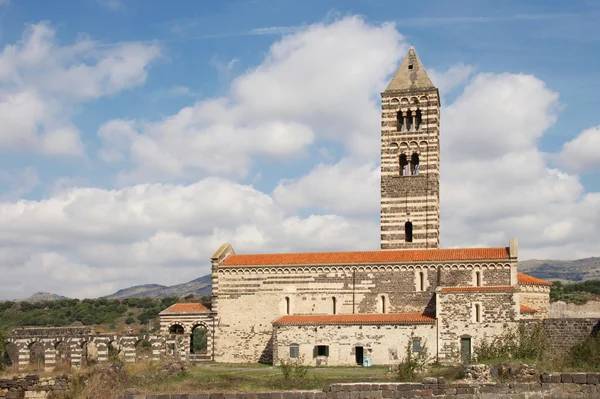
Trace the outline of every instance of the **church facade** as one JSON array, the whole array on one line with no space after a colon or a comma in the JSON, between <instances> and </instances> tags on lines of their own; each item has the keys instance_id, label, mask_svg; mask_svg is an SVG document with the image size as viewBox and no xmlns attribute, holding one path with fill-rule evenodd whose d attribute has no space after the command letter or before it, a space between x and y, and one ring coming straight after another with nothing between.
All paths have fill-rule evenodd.
<instances>
[{"instance_id":1,"label":"church facade","mask_svg":"<svg viewBox=\"0 0 600 399\"><path fill-rule=\"evenodd\" d=\"M213 360L220 362L275 362L290 358L299 358L311 365L347 365L362 364L366 357L375 365L386 365L401 362L408 349L417 352L426 347L432 360L451 363L470 358L479 341L502 333L505 328L527 318L544 318L548 316L550 283L517 272L518 246L516 238L499 247L440 249L440 97L415 51L411 47L382 96L381 151L381 249L372 251L268 254L236 254L231 244L223 244L211 258L213 292L211 313L214 317Z\"/></svg>"}]
</instances>

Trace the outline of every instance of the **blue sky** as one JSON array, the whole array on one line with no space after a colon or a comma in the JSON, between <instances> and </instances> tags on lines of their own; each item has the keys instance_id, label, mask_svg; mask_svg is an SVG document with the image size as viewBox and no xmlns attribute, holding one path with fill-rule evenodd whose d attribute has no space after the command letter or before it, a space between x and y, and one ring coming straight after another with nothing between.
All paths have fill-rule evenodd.
<instances>
[{"instance_id":1,"label":"blue sky","mask_svg":"<svg viewBox=\"0 0 600 399\"><path fill-rule=\"evenodd\" d=\"M183 282L208 272L207 256L225 240L243 252L367 249L378 247L378 97L409 45L413 45L442 93L442 246L505 245L509 236L520 237L522 259L537 257L576 258L595 254L600 184L598 171L600 147L600 51L600 4L593 1L296 1L178 1L106 0L56 1L2 0L0 6L0 268L9 287L0 298L23 296L42 289L70 295L102 295L131 284ZM497 157L481 161L481 145L498 148ZM41 278L22 285L20 276L38 271ZM65 288L59 270L73 279L68 282L81 288ZM222 202L224 209L211 209L210 201ZM95 273L99 283L94 285L88 274Z\"/></svg>"}]
</instances>

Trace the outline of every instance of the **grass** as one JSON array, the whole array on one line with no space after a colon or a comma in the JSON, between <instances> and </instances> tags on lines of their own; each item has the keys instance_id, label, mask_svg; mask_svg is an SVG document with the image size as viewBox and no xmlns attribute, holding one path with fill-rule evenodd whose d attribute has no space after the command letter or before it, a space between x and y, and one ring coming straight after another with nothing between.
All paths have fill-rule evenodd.
<instances>
[{"instance_id":1,"label":"grass","mask_svg":"<svg viewBox=\"0 0 600 399\"><path fill-rule=\"evenodd\" d=\"M218 392L249 392L295 390L320 390L332 383L353 382L395 382L395 373L388 373L388 367L373 367L369 368L353 367L311 367L306 378L284 378L279 367L256 364L227 364L205 363L187 366L186 371L173 375L164 375L160 373L161 364L154 362L125 363L125 373L108 372L106 366L90 373L91 370L83 370L73 373L74 386L72 391L64 397L97 399L117 396L125 391L140 393L157 393ZM85 378L85 384L80 382Z\"/></svg>"}]
</instances>

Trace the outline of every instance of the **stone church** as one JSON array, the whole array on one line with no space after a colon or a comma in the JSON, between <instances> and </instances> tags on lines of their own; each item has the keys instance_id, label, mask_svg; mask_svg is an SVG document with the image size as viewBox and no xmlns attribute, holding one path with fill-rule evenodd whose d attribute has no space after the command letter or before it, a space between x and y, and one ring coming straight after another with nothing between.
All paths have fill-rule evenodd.
<instances>
[{"instance_id":1,"label":"stone church","mask_svg":"<svg viewBox=\"0 0 600 399\"><path fill-rule=\"evenodd\" d=\"M527 318L547 318L551 283L517 272L518 241L512 237L506 247L440 249L440 93L430 79L415 50L411 47L382 95L381 146L381 249L372 251L261 254L236 254L231 244L223 244L212 257L212 308L205 311L206 325L211 334L212 360L219 362L275 362L289 358L302 358L307 365L361 365L367 356L375 366L393 364L402 360L408 348L415 352L426 346L431 357L443 363L451 363L470 358L479 340L500 334L506 326ZM172 312L163 323L165 331L183 314Z\"/></svg>"}]
</instances>

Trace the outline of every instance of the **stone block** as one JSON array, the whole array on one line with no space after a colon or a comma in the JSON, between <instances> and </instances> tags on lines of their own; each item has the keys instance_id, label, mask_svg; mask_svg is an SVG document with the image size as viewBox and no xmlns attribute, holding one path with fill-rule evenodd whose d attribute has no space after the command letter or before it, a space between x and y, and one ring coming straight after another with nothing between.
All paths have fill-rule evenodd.
<instances>
[{"instance_id":1,"label":"stone block","mask_svg":"<svg viewBox=\"0 0 600 399\"><path fill-rule=\"evenodd\" d=\"M562 382L561 378L561 374L553 373L555 374L551 374L551 382L554 383L560 383Z\"/></svg>"},{"instance_id":2,"label":"stone block","mask_svg":"<svg viewBox=\"0 0 600 399\"><path fill-rule=\"evenodd\" d=\"M561 382L564 383L570 383L572 382L572 378L571 374L561 374Z\"/></svg>"},{"instance_id":3,"label":"stone block","mask_svg":"<svg viewBox=\"0 0 600 399\"><path fill-rule=\"evenodd\" d=\"M323 392L315 392L315 396L314 399L326 399L326 394Z\"/></svg>"},{"instance_id":4,"label":"stone block","mask_svg":"<svg viewBox=\"0 0 600 399\"><path fill-rule=\"evenodd\" d=\"M383 391L382 392L382 397L385 398L393 398L394 396L394 392L396 391L389 390L385 390ZM351 395L349 399L354 399Z\"/></svg>"},{"instance_id":5,"label":"stone block","mask_svg":"<svg viewBox=\"0 0 600 399\"><path fill-rule=\"evenodd\" d=\"M235 393L225 393L224 395L223 393L223 398L226 399L237 399L237 394Z\"/></svg>"},{"instance_id":6,"label":"stone block","mask_svg":"<svg viewBox=\"0 0 600 399\"><path fill-rule=\"evenodd\" d=\"M422 381L423 384L436 384L438 383L438 379L434 377L425 377Z\"/></svg>"},{"instance_id":7,"label":"stone block","mask_svg":"<svg viewBox=\"0 0 600 399\"><path fill-rule=\"evenodd\" d=\"M598 385L600 382L599 376L598 374L588 373L587 376L587 384L589 384Z\"/></svg>"},{"instance_id":8,"label":"stone block","mask_svg":"<svg viewBox=\"0 0 600 399\"><path fill-rule=\"evenodd\" d=\"M572 376L572 381L573 383L582 384L586 384L587 382L587 375L584 373L573 373Z\"/></svg>"},{"instance_id":9,"label":"stone block","mask_svg":"<svg viewBox=\"0 0 600 399\"><path fill-rule=\"evenodd\" d=\"M270 395L270 399L282 399L282 393L280 392L271 392ZM227 398L226 398L224 399L229 399Z\"/></svg>"},{"instance_id":10,"label":"stone block","mask_svg":"<svg viewBox=\"0 0 600 399\"><path fill-rule=\"evenodd\" d=\"M209 394L207 393L200 393L196 394L188 394L188 399L209 399Z\"/></svg>"},{"instance_id":11,"label":"stone block","mask_svg":"<svg viewBox=\"0 0 600 399\"><path fill-rule=\"evenodd\" d=\"M542 383L547 383L551 382L551 378L550 374L546 373L542 373L540 376L540 379Z\"/></svg>"},{"instance_id":12,"label":"stone block","mask_svg":"<svg viewBox=\"0 0 600 399\"><path fill-rule=\"evenodd\" d=\"M348 392L346 391L337 391L339 392L335 392L335 399L348 399Z\"/></svg>"},{"instance_id":13,"label":"stone block","mask_svg":"<svg viewBox=\"0 0 600 399\"><path fill-rule=\"evenodd\" d=\"M433 396L433 390L429 389L422 389L424 390L417 391L417 395L421 397L426 397Z\"/></svg>"}]
</instances>

